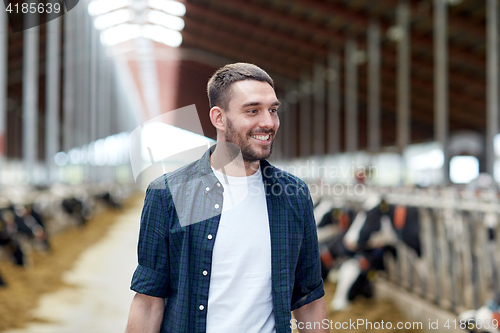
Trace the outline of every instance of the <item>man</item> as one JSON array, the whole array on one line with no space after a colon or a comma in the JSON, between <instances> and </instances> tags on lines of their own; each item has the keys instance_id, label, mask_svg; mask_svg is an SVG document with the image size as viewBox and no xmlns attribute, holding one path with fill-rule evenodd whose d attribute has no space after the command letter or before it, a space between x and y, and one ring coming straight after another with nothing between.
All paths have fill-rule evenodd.
<instances>
[{"instance_id":1,"label":"man","mask_svg":"<svg viewBox=\"0 0 500 333\"><path fill-rule=\"evenodd\" d=\"M312 204L307 186L299 179L273 167L265 159L270 156L273 142L279 126L277 111L280 103L275 95L273 81L266 72L253 64L237 63L220 68L209 81L210 120L217 131L217 144L215 149L209 149L200 160L155 180L148 188L142 215L138 252L139 264L133 277L131 289L137 292L132 303L126 332L212 332L223 333L244 332L279 333L291 331L291 310L297 321L315 329L302 332L329 332L321 325L326 316L315 222L312 210Z\"/></svg>"}]
</instances>

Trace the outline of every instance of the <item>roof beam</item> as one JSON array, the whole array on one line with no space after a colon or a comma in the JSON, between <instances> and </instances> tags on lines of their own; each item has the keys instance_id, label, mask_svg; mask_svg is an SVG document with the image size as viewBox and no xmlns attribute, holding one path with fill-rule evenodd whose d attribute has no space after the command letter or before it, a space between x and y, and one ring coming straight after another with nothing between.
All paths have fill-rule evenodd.
<instances>
[{"instance_id":1,"label":"roof beam","mask_svg":"<svg viewBox=\"0 0 500 333\"><path fill-rule=\"evenodd\" d=\"M202 23L186 16L184 19L186 23L185 31L190 31L194 33L200 33L204 36L210 36L216 39L223 41L228 44L235 45L242 49L245 49L254 53L258 50L258 53L265 53L267 58L272 61L275 61L279 63L286 63L286 64L297 68L305 66L312 68L313 62L306 58L297 56L293 53L281 51L279 48L267 46L257 42L252 39L244 39L223 29L214 28L212 25Z\"/></svg>"},{"instance_id":2,"label":"roof beam","mask_svg":"<svg viewBox=\"0 0 500 333\"><path fill-rule=\"evenodd\" d=\"M460 107L453 108L456 114L452 115L462 119L470 118L470 113L463 109L463 106L467 107L472 105L474 109L485 109L485 101L477 100L466 95L456 92L450 91L450 96ZM214 40L223 41L231 45L238 45L239 40L235 37L229 34L199 23L194 23L192 19L186 21L191 25L195 25L197 30L202 31L211 36ZM415 96L433 96L433 91L432 86L427 81L414 77L412 80L412 86L414 90L414 93L411 100L420 98ZM382 72L382 76L384 80L383 89L391 89L391 92L395 97L396 93L396 88L395 84L396 72L390 68L386 68ZM262 49L263 47L255 43L246 44L244 43L237 48L242 49L254 50L256 48ZM433 111L432 98L429 104L425 105L425 109ZM264 47L264 52L266 54L272 53L275 50ZM301 59L295 59L296 65ZM432 111L427 114L432 117ZM259 63L263 60L259 58Z\"/></svg>"},{"instance_id":3,"label":"roof beam","mask_svg":"<svg viewBox=\"0 0 500 333\"><path fill-rule=\"evenodd\" d=\"M331 15L344 22L345 24L350 26L355 25L361 27L361 32L360 36L365 37L364 32L369 26L369 17L354 13L346 7L332 3L327 3L316 0L288 0L292 3L308 9L313 9L318 12ZM452 54L455 60L460 62L469 67L477 66L483 68L486 66L485 59L476 57L456 46L449 45L449 53ZM411 35L412 47L415 50L432 50L434 46L432 39L423 37L421 36ZM381 21L381 28L383 32L397 23L390 24L385 21ZM241 1L243 0L234 0L231 2Z\"/></svg>"},{"instance_id":4,"label":"roof beam","mask_svg":"<svg viewBox=\"0 0 500 333\"><path fill-rule=\"evenodd\" d=\"M412 120L415 119L421 122L432 124L433 122L433 95L434 94L420 91L423 87L419 85L418 87L412 87L411 106L412 111L410 115ZM383 70L382 81L382 99L386 101L383 105L385 109L391 110L396 115L396 107L397 89L395 72L387 72ZM481 118L471 117L470 108L470 104L458 104L449 107L452 113L450 117L465 124L474 124L475 128L480 128L484 127L484 122ZM360 91L365 91L368 85L365 71L360 71L359 79L360 87ZM386 97L393 101L394 104L388 103ZM432 93L432 87L429 87Z\"/></svg>"},{"instance_id":5,"label":"roof beam","mask_svg":"<svg viewBox=\"0 0 500 333\"><path fill-rule=\"evenodd\" d=\"M294 38L287 34L268 29L231 16L226 15L207 7L194 4L190 2L185 4L187 9L185 18L191 18L198 20L204 19L207 22L222 24L233 29L229 32L233 32L238 29L250 38L258 38L276 46L280 46L283 45L289 49L294 49L300 53L304 53L312 56L317 55L326 56L328 52L326 48L300 39Z\"/></svg>"},{"instance_id":6,"label":"roof beam","mask_svg":"<svg viewBox=\"0 0 500 333\"><path fill-rule=\"evenodd\" d=\"M317 56L326 58L328 51L328 47L312 43L312 42L292 37L288 34L273 30L239 19L221 13L208 7L196 5L191 2L186 4L188 9L187 16L191 13L199 19L204 18L211 22L225 25L234 28L227 31L233 34L235 29L245 31L248 35L248 39L257 39L261 44L263 39L273 40L268 43L276 43L276 45L284 45L289 49L301 50L308 49ZM472 79L467 75L462 74L450 71L450 83L452 87L467 87L467 90L462 93L469 94L474 91L477 96L484 95L485 85L483 82ZM316 32L321 34L326 38L330 37L339 42L345 41L345 37L332 30L324 29L312 24L302 22L285 15L285 20L291 24L295 21L298 28L307 30L313 26ZM418 61L417 57L412 57L412 67L414 75L420 75L425 72L425 77L421 77L432 82L433 72L433 66L432 62L426 62ZM382 58L384 62L396 64L397 59L396 51L386 47L382 49ZM246 10L248 9L256 11L262 7L246 3L242 6ZM276 13L271 10L263 10L269 15ZM277 13L276 16L281 21L283 15ZM213 0L213 2L218 2L222 0ZM344 43L339 46L343 49Z\"/></svg>"},{"instance_id":7,"label":"roof beam","mask_svg":"<svg viewBox=\"0 0 500 333\"><path fill-rule=\"evenodd\" d=\"M237 10L243 10L257 18L265 17L271 21L280 23L290 28L301 31L308 31L309 33L327 40L330 45L342 50L348 37L340 34L334 30L321 27L315 24L300 20L274 10L266 6L250 3L244 0L233 0L230 2L223 0L211 0L211 4L217 4ZM339 19L344 19L344 16L350 17L345 24L349 24L351 19L358 24L362 24L366 31L368 24L368 19L359 15L354 15L344 7L332 4L319 3L318 1L307 0L294 0L294 3L303 6L308 9L313 8L318 11L332 15ZM485 60L471 55L467 52L457 47L450 47L449 52L453 54L454 59L472 67L473 66L484 68L485 64ZM419 36L412 36L412 54L419 50L431 50L433 47L433 40ZM366 39L362 37L359 41L361 45L366 45ZM382 30L386 29L390 26L386 23L382 26ZM432 54L428 60L432 61ZM331 10L334 5L335 10Z\"/></svg>"},{"instance_id":8,"label":"roof beam","mask_svg":"<svg viewBox=\"0 0 500 333\"><path fill-rule=\"evenodd\" d=\"M449 15L450 21L449 19L448 25L449 29L458 31L461 33L470 35L473 39L486 39L485 29L478 28L476 25L472 24L470 20L456 15L452 15L452 11L450 9ZM422 12L421 7L422 1L418 1L412 0L410 3L410 9L412 13L412 19L420 19L424 20L429 23L432 28L433 25L432 20L432 16L430 15L430 11L432 8L432 3L429 2L429 11ZM377 3L387 8L391 8L396 6L399 4L399 0L377 0Z\"/></svg>"},{"instance_id":9,"label":"roof beam","mask_svg":"<svg viewBox=\"0 0 500 333\"><path fill-rule=\"evenodd\" d=\"M229 42L226 44L241 45L250 51L257 49L263 50L266 54L282 53L276 62L281 63L283 58L288 57L293 57L293 63L289 63L289 65L300 69L301 65L306 64L308 68L312 68L312 62L283 52L277 51L273 48L260 45L256 42L248 42L249 44L230 33L223 30L216 29L201 23L193 22L192 18L187 20L187 32L196 27L194 34L199 35L207 34L212 38L222 41ZM450 90L451 97L461 104L474 105L477 110L485 107L484 101L469 93L472 87L479 91L483 92L484 87L473 80L462 78L452 74L453 79L467 87L468 89L462 92L460 91ZM412 78L412 86L429 96L433 96L432 85L432 80L430 83L427 77L419 76L420 70L416 70L416 74ZM387 74L394 76L396 72L391 68L396 59L396 54L390 54L384 57L384 63L388 66L382 71L382 75L387 77ZM428 75L432 74L432 66L426 68ZM390 74L385 72L389 70Z\"/></svg>"},{"instance_id":10,"label":"roof beam","mask_svg":"<svg viewBox=\"0 0 500 333\"><path fill-rule=\"evenodd\" d=\"M449 71L450 85L451 88L460 87L467 87L467 90L462 93L469 94L473 92L475 96L476 95L483 96L486 88L484 82L475 80L468 77L467 76ZM433 65L422 63L415 62L412 58L412 77L419 77L429 82L433 82ZM395 65L397 60L397 55L395 51L391 50L384 50L382 58L383 64L391 66Z\"/></svg>"},{"instance_id":11,"label":"roof beam","mask_svg":"<svg viewBox=\"0 0 500 333\"><path fill-rule=\"evenodd\" d=\"M236 44L234 47L227 44L222 41L204 36L202 37L196 34L191 33L187 31L183 31L183 44L190 46L194 46L208 51L215 54L221 55L230 59L235 59L235 61L246 61L260 66L269 73L275 73L290 79L290 80L297 81L300 76L300 71L289 66L277 65L273 62L267 59L251 53L243 51Z\"/></svg>"}]
</instances>

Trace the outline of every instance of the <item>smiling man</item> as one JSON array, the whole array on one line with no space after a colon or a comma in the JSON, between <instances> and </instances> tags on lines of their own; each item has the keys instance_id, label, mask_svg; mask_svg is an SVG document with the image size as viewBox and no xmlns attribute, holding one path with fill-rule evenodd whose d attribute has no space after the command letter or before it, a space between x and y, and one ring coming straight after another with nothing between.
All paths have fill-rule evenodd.
<instances>
[{"instance_id":1,"label":"smiling man","mask_svg":"<svg viewBox=\"0 0 500 333\"><path fill-rule=\"evenodd\" d=\"M291 331L291 312L295 315L294 327L307 327L300 332L328 332L315 222L313 216L311 199L307 187L301 180L270 165L266 160L271 155L272 145L279 128L278 108L280 103L276 97L273 81L266 72L253 64L237 63L224 66L213 75L208 84L208 95L210 103L210 119L217 132L217 145L208 150L200 160L157 179L148 188L142 215L138 251L139 264L133 277L131 289L137 292L131 306L127 332L217 332L282 333Z\"/></svg>"}]
</instances>

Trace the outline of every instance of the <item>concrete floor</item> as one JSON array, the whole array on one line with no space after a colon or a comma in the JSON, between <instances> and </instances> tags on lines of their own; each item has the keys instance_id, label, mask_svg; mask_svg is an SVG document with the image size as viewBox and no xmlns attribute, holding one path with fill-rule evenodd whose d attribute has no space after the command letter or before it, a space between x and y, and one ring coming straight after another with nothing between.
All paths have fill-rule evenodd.
<instances>
[{"instance_id":1,"label":"concrete floor","mask_svg":"<svg viewBox=\"0 0 500 333\"><path fill-rule=\"evenodd\" d=\"M66 273L62 279L72 287L64 287L56 292L47 294L42 297L38 306L33 313L34 321L27 324L26 328L6 331L6 333L95 333L124 333L130 304L134 294L129 288L131 278L137 263L136 249L139 227L140 207L132 210L113 226L107 236L95 245L85 251L80 257L76 259L74 268Z\"/></svg>"}]
</instances>

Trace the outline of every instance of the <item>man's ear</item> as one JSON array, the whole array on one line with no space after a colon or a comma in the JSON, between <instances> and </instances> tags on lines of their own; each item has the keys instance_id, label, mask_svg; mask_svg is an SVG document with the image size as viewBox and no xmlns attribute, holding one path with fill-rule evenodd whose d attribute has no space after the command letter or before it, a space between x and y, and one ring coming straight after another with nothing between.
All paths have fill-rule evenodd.
<instances>
[{"instance_id":1,"label":"man's ear","mask_svg":"<svg viewBox=\"0 0 500 333\"><path fill-rule=\"evenodd\" d=\"M223 110L219 107L215 106L210 109L209 116L213 126L218 130L224 132L225 132L226 128L225 127L225 118L223 114Z\"/></svg>"}]
</instances>

